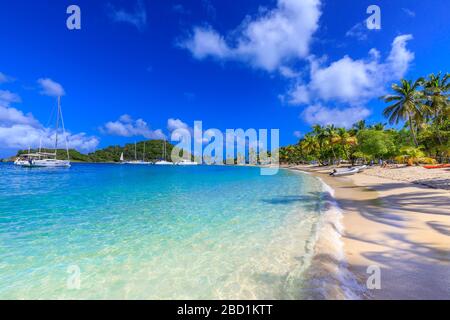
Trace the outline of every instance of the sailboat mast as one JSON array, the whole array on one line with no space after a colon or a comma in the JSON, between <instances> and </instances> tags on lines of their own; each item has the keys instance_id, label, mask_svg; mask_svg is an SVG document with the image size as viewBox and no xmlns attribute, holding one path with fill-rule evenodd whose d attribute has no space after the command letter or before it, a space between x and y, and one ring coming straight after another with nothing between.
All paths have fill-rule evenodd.
<instances>
[{"instance_id":1,"label":"sailboat mast","mask_svg":"<svg viewBox=\"0 0 450 320\"><path fill-rule=\"evenodd\" d=\"M135 141L135 159L137 162L137 144Z\"/></svg>"},{"instance_id":2,"label":"sailboat mast","mask_svg":"<svg viewBox=\"0 0 450 320\"><path fill-rule=\"evenodd\" d=\"M58 102L57 111L56 121L55 130L56 128L55 135L55 159L57 158L57 154L58 140L58 132L59 126L60 108L60 96L58 96L57 104Z\"/></svg>"},{"instance_id":3,"label":"sailboat mast","mask_svg":"<svg viewBox=\"0 0 450 320\"><path fill-rule=\"evenodd\" d=\"M163 160L166 161L166 141L164 138L163 151Z\"/></svg>"},{"instance_id":4,"label":"sailboat mast","mask_svg":"<svg viewBox=\"0 0 450 320\"><path fill-rule=\"evenodd\" d=\"M143 155L143 162L145 162L145 143L144 141Z\"/></svg>"},{"instance_id":5,"label":"sailboat mast","mask_svg":"<svg viewBox=\"0 0 450 320\"><path fill-rule=\"evenodd\" d=\"M60 101L60 97L58 98L59 104L59 110L61 122L62 127L63 135L65 141L66 151L67 159L69 162L70 158L69 151L69 147L66 133L65 128L64 120L63 116L62 109Z\"/></svg>"}]
</instances>

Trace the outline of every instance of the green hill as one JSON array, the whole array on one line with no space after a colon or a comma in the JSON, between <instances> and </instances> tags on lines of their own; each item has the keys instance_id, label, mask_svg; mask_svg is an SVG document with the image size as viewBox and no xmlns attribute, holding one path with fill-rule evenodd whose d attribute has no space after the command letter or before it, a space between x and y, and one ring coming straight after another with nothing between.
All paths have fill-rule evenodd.
<instances>
[{"instance_id":1,"label":"green hill","mask_svg":"<svg viewBox=\"0 0 450 320\"><path fill-rule=\"evenodd\" d=\"M89 154L88 155L92 162L119 162L122 151L124 155L124 160L135 160L135 143L130 143L132 144L127 144L123 147L119 146L110 146L108 147ZM164 140L149 140L147 141L142 141L137 143L136 147L137 159L139 160L143 159L144 145L145 142L145 157L144 157L146 161L153 161L158 160L163 158L163 148ZM168 142L166 142L167 153L167 157L170 158L170 155L174 146Z\"/></svg>"},{"instance_id":2,"label":"green hill","mask_svg":"<svg viewBox=\"0 0 450 320\"><path fill-rule=\"evenodd\" d=\"M122 151L124 155L124 160L135 160L135 144L133 143L122 146L110 146L88 154L83 154L74 149L70 149L69 152L70 160L74 162L94 162L98 163L105 162L119 162ZM137 143L136 146L137 159L139 160L143 159L144 144L145 142L145 161L155 161L163 158L163 148L164 140L149 140L147 141L142 141ZM57 158L62 160L67 159L66 150L64 149L57 149ZM168 142L166 142L167 154L168 159L170 159L170 155L174 146ZM18 150L17 156L28 153L28 150ZM42 152L46 152L53 153L53 150L46 149L42 149ZM38 151L37 149L31 149L31 153L34 153Z\"/></svg>"}]
</instances>

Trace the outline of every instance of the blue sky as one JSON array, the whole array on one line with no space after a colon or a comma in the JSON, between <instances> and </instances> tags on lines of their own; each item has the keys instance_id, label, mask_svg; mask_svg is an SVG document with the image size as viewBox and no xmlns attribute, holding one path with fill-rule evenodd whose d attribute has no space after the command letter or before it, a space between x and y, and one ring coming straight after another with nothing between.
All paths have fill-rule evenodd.
<instances>
[{"instance_id":1,"label":"blue sky","mask_svg":"<svg viewBox=\"0 0 450 320\"><path fill-rule=\"evenodd\" d=\"M171 1L166 0L94 1L83 0L67 1L10 1L0 0L0 36L2 43L0 54L0 157L14 154L15 150L37 145L42 137L49 140L53 132L48 120L57 95L64 92L62 103L71 146L85 152L113 144L121 144L147 138L159 138L177 127L192 127L194 120L202 120L204 128L268 128L279 128L282 145L296 142L298 135L308 131L313 123L349 126L354 120L365 118L370 122L384 121L380 115L383 105L377 98L386 92L389 84L401 77L414 78L434 72L449 71L450 27L447 16L450 8L447 0L418 1L282 0L262 1L250 0L239 2L212 0ZM364 25L367 7L373 3L381 7L381 30L368 30ZM81 30L67 30L66 25L66 7L76 3L81 9Z\"/></svg>"}]
</instances>

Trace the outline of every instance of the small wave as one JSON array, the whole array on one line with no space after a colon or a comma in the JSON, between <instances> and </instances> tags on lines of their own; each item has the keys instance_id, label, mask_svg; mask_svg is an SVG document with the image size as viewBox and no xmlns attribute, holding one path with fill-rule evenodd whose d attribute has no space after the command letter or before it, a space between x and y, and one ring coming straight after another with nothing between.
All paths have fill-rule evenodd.
<instances>
[{"instance_id":1,"label":"small wave","mask_svg":"<svg viewBox=\"0 0 450 320\"><path fill-rule=\"evenodd\" d=\"M346 299L355 300L360 299L363 290L352 273L348 269L348 264L345 257L343 243L341 238L344 230L342 222L343 214L341 209L334 198L335 191L321 179L318 178L323 186L323 202L321 210L322 216L321 224L318 229L314 256L306 276L308 280L307 295L311 299Z\"/></svg>"}]
</instances>

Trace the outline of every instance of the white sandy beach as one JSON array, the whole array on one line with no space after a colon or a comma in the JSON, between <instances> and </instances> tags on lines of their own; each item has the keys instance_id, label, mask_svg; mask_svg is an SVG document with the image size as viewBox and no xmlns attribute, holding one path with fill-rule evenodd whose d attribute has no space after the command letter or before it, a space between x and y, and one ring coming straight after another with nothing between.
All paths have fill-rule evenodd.
<instances>
[{"instance_id":1,"label":"white sandy beach","mask_svg":"<svg viewBox=\"0 0 450 320\"><path fill-rule=\"evenodd\" d=\"M353 273L359 285L366 290L359 296L369 299L450 299L450 191L443 189L434 189L419 183L425 182L435 188L446 188L450 180L450 171L446 169L438 170L428 170L416 167L411 168L389 169L374 168L353 176L335 178L328 176L330 169L305 166L290 166L291 169L307 171L319 177L335 190L335 197L343 212L343 228L342 237L348 269ZM381 290L367 290L365 285L369 275L366 270L370 266L378 266L381 270Z\"/></svg>"}]
</instances>

